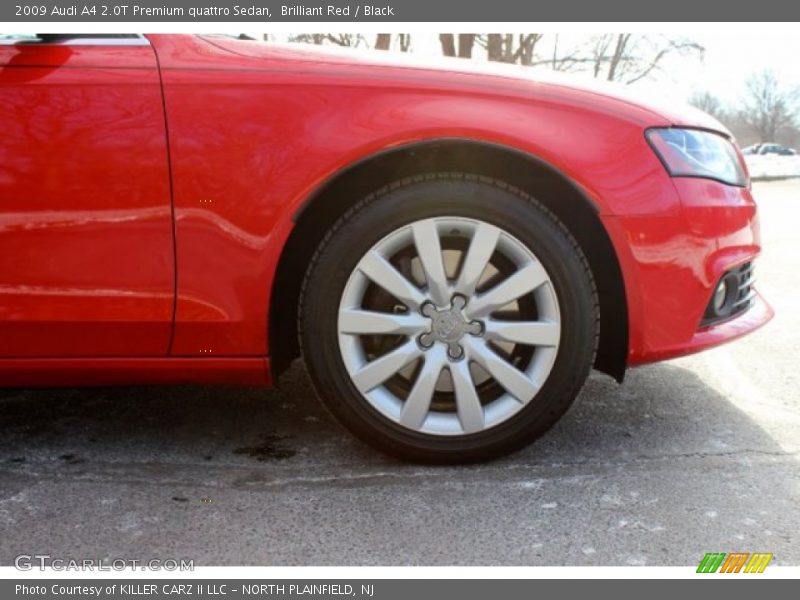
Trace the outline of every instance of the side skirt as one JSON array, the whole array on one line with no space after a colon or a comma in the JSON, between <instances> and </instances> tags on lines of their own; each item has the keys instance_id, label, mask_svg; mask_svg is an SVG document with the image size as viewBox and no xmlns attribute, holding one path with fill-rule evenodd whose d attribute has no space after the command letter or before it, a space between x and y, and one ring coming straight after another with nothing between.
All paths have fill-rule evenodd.
<instances>
[{"instance_id":1,"label":"side skirt","mask_svg":"<svg viewBox=\"0 0 800 600\"><path fill-rule=\"evenodd\" d=\"M220 384L270 387L272 383L268 357L197 358L185 357L139 358L104 358L36 358L0 359L0 387L120 386L130 385Z\"/></svg>"}]
</instances>

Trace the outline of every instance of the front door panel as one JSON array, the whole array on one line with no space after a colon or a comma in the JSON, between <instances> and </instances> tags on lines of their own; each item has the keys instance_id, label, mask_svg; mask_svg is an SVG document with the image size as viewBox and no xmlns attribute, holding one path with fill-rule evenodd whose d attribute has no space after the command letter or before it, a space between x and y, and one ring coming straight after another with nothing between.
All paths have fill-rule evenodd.
<instances>
[{"instance_id":1,"label":"front door panel","mask_svg":"<svg viewBox=\"0 0 800 600\"><path fill-rule=\"evenodd\" d=\"M87 39L87 45L26 44L0 45L0 357L118 356L159 356L168 354L173 319L174 265L170 189L163 105L154 51L144 39L141 45L107 45Z\"/></svg>"}]
</instances>

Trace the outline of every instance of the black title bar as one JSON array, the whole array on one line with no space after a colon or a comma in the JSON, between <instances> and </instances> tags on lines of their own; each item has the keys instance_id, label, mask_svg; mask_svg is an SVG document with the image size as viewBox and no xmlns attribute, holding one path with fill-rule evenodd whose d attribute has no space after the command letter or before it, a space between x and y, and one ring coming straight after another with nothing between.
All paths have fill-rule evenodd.
<instances>
[{"instance_id":1,"label":"black title bar","mask_svg":"<svg viewBox=\"0 0 800 600\"><path fill-rule=\"evenodd\" d=\"M562 0L555 2L540 0L393 0L362 3L343 0L329 0L325 2L277 2L273 0L102 0L97 2L66 0L3 0L0 4L0 21L7 23L66 22L92 22L99 23L136 22L238 22L260 23L281 22L310 23L341 22L441 22L445 23L498 22L781 22L800 20L800 3L783 0L761 0L757 2L706 0L643 1L639 0Z\"/></svg>"}]
</instances>

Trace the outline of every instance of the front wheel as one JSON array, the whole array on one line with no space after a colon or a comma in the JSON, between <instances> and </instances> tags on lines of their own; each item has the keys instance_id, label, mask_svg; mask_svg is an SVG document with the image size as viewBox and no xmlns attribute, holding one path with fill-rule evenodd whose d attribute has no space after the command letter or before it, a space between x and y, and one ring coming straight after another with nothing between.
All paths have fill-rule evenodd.
<instances>
[{"instance_id":1,"label":"front wheel","mask_svg":"<svg viewBox=\"0 0 800 600\"><path fill-rule=\"evenodd\" d=\"M385 452L417 462L452 463L485 460L516 450L542 435L567 410L583 384L594 359L599 319L596 291L586 259L569 231L543 206L522 192L494 181L451 174L406 179L364 199L340 219L319 246L306 275L300 306L300 341L306 363L320 397L336 418L361 439Z\"/></svg>"}]
</instances>

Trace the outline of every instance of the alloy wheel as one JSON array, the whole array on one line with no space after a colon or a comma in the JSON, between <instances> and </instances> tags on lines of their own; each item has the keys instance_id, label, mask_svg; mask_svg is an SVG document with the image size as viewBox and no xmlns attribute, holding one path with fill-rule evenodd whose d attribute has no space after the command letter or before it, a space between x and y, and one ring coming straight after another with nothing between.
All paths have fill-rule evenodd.
<instances>
[{"instance_id":1,"label":"alloy wheel","mask_svg":"<svg viewBox=\"0 0 800 600\"><path fill-rule=\"evenodd\" d=\"M415 221L386 235L362 256L347 281L339 304L337 328L340 354L351 380L364 399L385 417L411 431L440 435L463 435L481 432L504 422L534 400L555 364L561 332L558 298L550 276L530 249L509 233L489 223L471 218L444 216Z\"/></svg>"}]
</instances>

